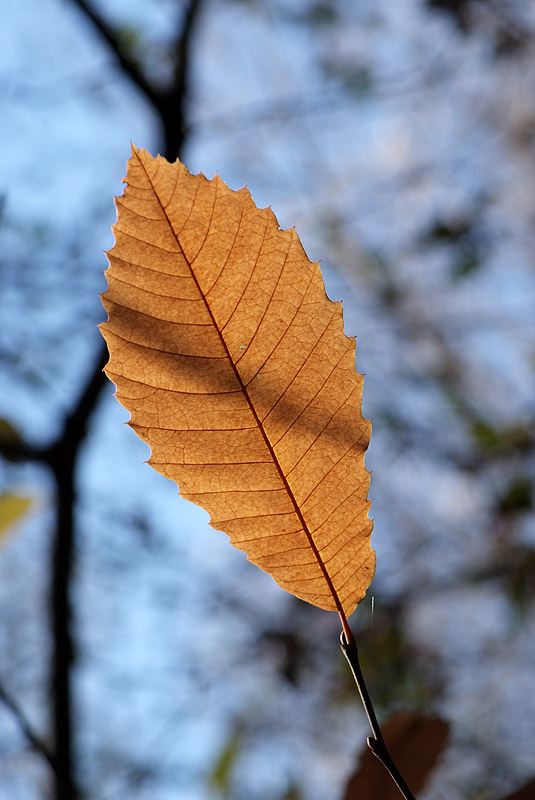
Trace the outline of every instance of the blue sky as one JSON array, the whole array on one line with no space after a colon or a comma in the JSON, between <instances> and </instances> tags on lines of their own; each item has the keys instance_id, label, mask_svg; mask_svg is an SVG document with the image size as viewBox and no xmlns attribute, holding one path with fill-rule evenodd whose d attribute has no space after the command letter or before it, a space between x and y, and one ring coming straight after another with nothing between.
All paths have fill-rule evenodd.
<instances>
[{"instance_id":1,"label":"blue sky","mask_svg":"<svg viewBox=\"0 0 535 800\"><path fill-rule=\"evenodd\" d=\"M459 372L462 398L496 426L528 418L532 411L533 285L533 158L521 135L534 116L528 77L532 54L509 65L492 59L485 37L462 38L448 19L428 14L416 0L362 5L328 33L294 23L264 4L209 3L201 18L195 46L190 136L183 157L189 169L212 176L216 171L235 189L246 183L259 206L271 204L283 228L295 225L311 259L321 259L330 296L343 300L347 333L357 336L357 369L366 373L363 410L377 422L369 455L379 572L372 588L376 601L460 574L467 564L484 565L490 545L489 522L499 474L462 474L447 453L468 450L466 427L431 376L446 344ZM177 488L144 465L149 452L124 423L129 415L113 400L110 386L93 418L79 473L79 554L76 595L82 657L75 677L79 688L84 776L104 800L125 796L126 754L157 761L165 744L167 767L157 784L137 787L135 797L176 798L176 776L181 775L180 797L197 800L208 796L203 774L227 735L229 721L253 708L270 733L243 760L243 781L256 770L275 797L308 767L309 798L324 796L350 767L354 750L345 733L355 713L342 710L327 735L316 729L310 702L289 692L277 707L267 708L262 698L280 690L274 668L246 659L257 625L278 622L294 608L283 592L208 526L205 512L176 498ZM0 413L32 439L46 441L76 397L98 345L106 251L112 244L113 196L120 193L131 141L156 152L159 132L149 107L115 68L110 54L73 3L25 0L5 8L0 43L0 192L4 195L1 350L18 356L2 365ZM414 601L406 623L414 642L443 663L449 686L443 707L476 737L486 728L519 775L527 773L534 715L527 702L530 648L526 627L514 638L507 597L488 588ZM0 473L5 486L34 496L34 511L0 550L1 649L10 657L0 665L38 726L46 724L44 603L48 584L42 566L50 535L53 502L49 479L36 467L12 467ZM480 203L485 267L453 282L448 249L421 247L422 235L436 219L458 219ZM172 2L99 3L113 21L128 23L146 38L153 71L164 70L158 55L172 28ZM0 734L8 752L0 799L39 798L43 769L31 755L15 758L21 743L8 715L0 713ZM379 301L382 263L402 293L402 314L388 311ZM336 76L342 68L365 68L373 87L349 96ZM387 411L406 423L412 437L402 445L386 424ZM489 666L477 684L452 656L453 643L460 662ZM532 518L515 526L515 542L533 542ZM478 767L455 751L467 786ZM326 672L308 676L309 699L317 696ZM336 643L337 621L313 621ZM304 719L319 739L311 759L310 738L301 738ZM503 686L503 675L514 665L517 693ZM219 652L219 683L215 681L209 654ZM455 798L455 766L443 778ZM491 709L486 699L503 691Z\"/></svg>"}]
</instances>

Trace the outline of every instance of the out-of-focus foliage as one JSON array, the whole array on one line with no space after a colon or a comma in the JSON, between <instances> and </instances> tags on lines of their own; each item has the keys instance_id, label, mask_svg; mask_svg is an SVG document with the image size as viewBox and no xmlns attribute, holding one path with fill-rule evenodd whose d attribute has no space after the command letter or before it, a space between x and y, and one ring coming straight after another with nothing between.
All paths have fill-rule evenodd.
<instances>
[{"instance_id":1,"label":"out-of-focus foliage","mask_svg":"<svg viewBox=\"0 0 535 800\"><path fill-rule=\"evenodd\" d=\"M222 748L214 763L209 776L209 783L211 788L219 795L224 798L231 796L231 789L233 780L238 764L239 756L244 744L242 735L238 726L234 731L230 733L228 740L224 743Z\"/></svg>"},{"instance_id":2,"label":"out-of-focus foliage","mask_svg":"<svg viewBox=\"0 0 535 800\"><path fill-rule=\"evenodd\" d=\"M2 492L0 495L0 541L10 528L20 522L26 513L31 507L32 501L31 497L19 495L12 492Z\"/></svg>"}]
</instances>

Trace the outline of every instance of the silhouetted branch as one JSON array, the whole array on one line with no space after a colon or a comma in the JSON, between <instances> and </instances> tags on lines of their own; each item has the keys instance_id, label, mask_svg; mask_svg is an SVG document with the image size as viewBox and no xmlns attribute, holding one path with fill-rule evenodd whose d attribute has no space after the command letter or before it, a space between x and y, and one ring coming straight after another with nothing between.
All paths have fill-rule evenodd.
<instances>
[{"instance_id":1,"label":"silhouetted branch","mask_svg":"<svg viewBox=\"0 0 535 800\"><path fill-rule=\"evenodd\" d=\"M74 645L71 627L71 614L70 590L75 548L75 484L76 466L81 444L85 436L87 421L95 406L106 379L102 371L107 359L107 348L102 345L86 385L75 408L65 420L61 434L50 446L39 448L15 439L0 442L0 451L7 459L38 461L48 466L54 474L57 491L57 521L54 541L50 613L53 636L52 671L54 750L53 757L42 745L29 726L18 708L4 692L0 696L16 716L27 738L44 755L54 770L56 781L55 800L76 800L80 794L74 776L72 752L73 745L71 668L74 656ZM186 136L184 114L187 87L191 33L200 7L200 0L192 0L187 7L175 48L175 65L172 84L166 91L155 87L147 78L136 62L122 51L119 35L86 0L73 0L98 29L113 51L125 73L153 105L161 120L164 136L165 155L171 160L177 156Z\"/></svg>"},{"instance_id":2,"label":"silhouetted branch","mask_svg":"<svg viewBox=\"0 0 535 800\"><path fill-rule=\"evenodd\" d=\"M188 83L192 32L200 10L201 4L198 0L191 0L185 13L181 35L177 40L174 52L174 65L173 82L169 90L161 95L159 108L164 127L165 155L169 161L173 161L178 157L187 134L185 107L187 100L189 87Z\"/></svg>"},{"instance_id":3,"label":"silhouetted branch","mask_svg":"<svg viewBox=\"0 0 535 800\"><path fill-rule=\"evenodd\" d=\"M48 763L55 772L56 770L56 763L54 757L41 737L36 734L23 712L14 699L0 681L0 699L12 713L16 720L24 736L31 745Z\"/></svg>"},{"instance_id":4,"label":"silhouetted branch","mask_svg":"<svg viewBox=\"0 0 535 800\"><path fill-rule=\"evenodd\" d=\"M153 84L147 77L134 59L128 56L121 47L120 34L98 12L93 6L84 0L72 0L84 12L101 34L113 52L121 67L132 81L138 87L153 106L163 124L164 154L168 160L172 161L176 159L181 149L186 136L185 115L184 110L187 97L190 52L192 33L201 5L200 0L191 0L186 8L173 52L174 64L170 86L163 89Z\"/></svg>"},{"instance_id":5,"label":"silhouetted branch","mask_svg":"<svg viewBox=\"0 0 535 800\"><path fill-rule=\"evenodd\" d=\"M57 800L74 800L78 795L72 768L72 708L71 667L74 657L74 647L71 626L70 586L74 556L74 533L75 485L76 463L81 444L85 436L87 422L106 380L103 371L107 358L106 347L102 346L87 384L74 411L66 418L61 436L45 452L45 458L55 477L57 492L57 523L53 547L51 610L51 622L53 633L52 678Z\"/></svg>"},{"instance_id":6,"label":"silhouetted branch","mask_svg":"<svg viewBox=\"0 0 535 800\"><path fill-rule=\"evenodd\" d=\"M98 30L113 51L121 67L133 83L138 86L150 101L157 106L158 98L158 92L142 71L136 61L125 54L121 46L119 33L110 25L105 20L93 6L85 0L71 0L79 7Z\"/></svg>"}]
</instances>

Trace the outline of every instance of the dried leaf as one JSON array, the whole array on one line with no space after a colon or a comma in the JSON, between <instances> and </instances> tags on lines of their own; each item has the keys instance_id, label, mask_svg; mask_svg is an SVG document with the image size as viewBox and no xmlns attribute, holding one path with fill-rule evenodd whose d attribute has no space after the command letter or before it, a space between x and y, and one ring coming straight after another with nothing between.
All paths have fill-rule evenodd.
<instances>
[{"instance_id":1,"label":"dried leaf","mask_svg":"<svg viewBox=\"0 0 535 800\"><path fill-rule=\"evenodd\" d=\"M416 795L421 791L447 742L449 727L448 723L437 717L426 717L405 710L395 715L383 727L383 734L392 758L396 764L411 790ZM400 794L398 789L383 766L370 750L366 749L359 761L358 769L348 783L343 800L398 800Z\"/></svg>"},{"instance_id":2,"label":"dried leaf","mask_svg":"<svg viewBox=\"0 0 535 800\"><path fill-rule=\"evenodd\" d=\"M172 164L133 147L123 196L117 199L118 220L114 228L116 244L109 253L108 290L102 298L109 316L102 328L111 356L105 373L117 385L117 398L131 413L131 427L151 446L150 466L178 483L182 496L207 509L213 527L229 534L231 542L291 593L318 606L348 614L363 597L374 573L374 553L370 546L369 475L363 463L372 425L361 414L362 377L354 371L355 342L344 334L341 304L328 301L318 264L310 263L294 230L281 231L271 209L257 209L247 189L232 192L217 175L213 180L191 175L179 161Z\"/></svg>"},{"instance_id":3,"label":"dried leaf","mask_svg":"<svg viewBox=\"0 0 535 800\"><path fill-rule=\"evenodd\" d=\"M529 782L525 784L518 790L511 794L507 795L503 800L533 800L533 797L535 797L535 777L529 781Z\"/></svg>"}]
</instances>

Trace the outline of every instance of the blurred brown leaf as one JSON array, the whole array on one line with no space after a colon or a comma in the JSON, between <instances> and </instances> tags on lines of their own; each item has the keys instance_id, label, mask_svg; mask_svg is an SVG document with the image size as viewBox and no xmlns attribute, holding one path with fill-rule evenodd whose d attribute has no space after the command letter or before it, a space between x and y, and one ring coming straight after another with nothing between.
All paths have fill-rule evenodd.
<instances>
[{"instance_id":1,"label":"blurred brown leaf","mask_svg":"<svg viewBox=\"0 0 535 800\"><path fill-rule=\"evenodd\" d=\"M531 779L531 780L518 790L511 794L506 796L501 800L533 800L535 797L535 778Z\"/></svg>"},{"instance_id":2,"label":"blurred brown leaf","mask_svg":"<svg viewBox=\"0 0 535 800\"><path fill-rule=\"evenodd\" d=\"M382 728L383 734L392 758L413 793L417 794L424 786L446 744L449 731L449 724L437 717L425 717L405 710L395 715ZM399 800L399 791L384 767L368 748L359 758L358 769L348 782L343 800Z\"/></svg>"}]
</instances>

